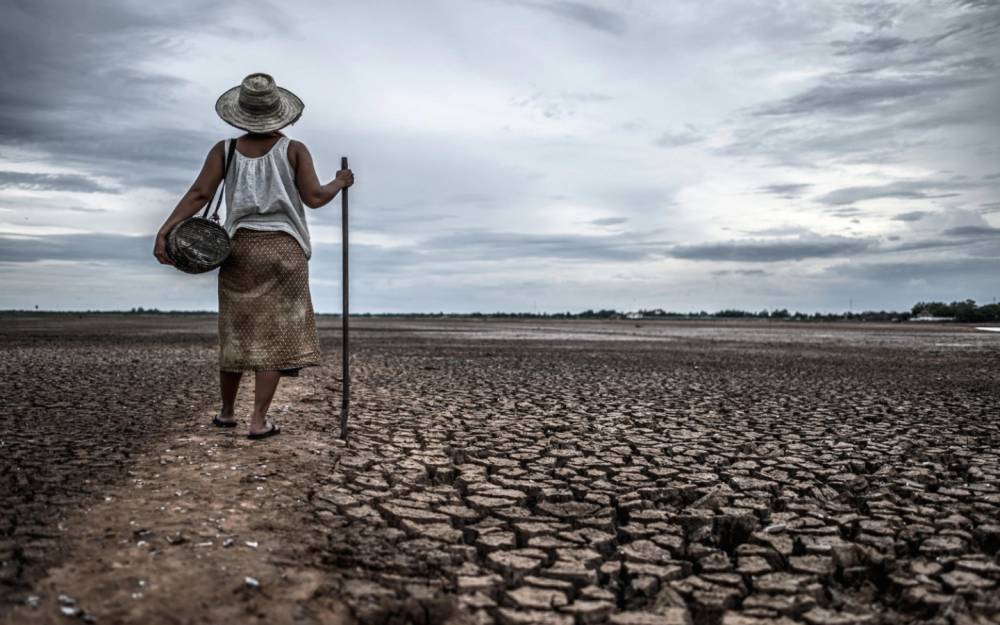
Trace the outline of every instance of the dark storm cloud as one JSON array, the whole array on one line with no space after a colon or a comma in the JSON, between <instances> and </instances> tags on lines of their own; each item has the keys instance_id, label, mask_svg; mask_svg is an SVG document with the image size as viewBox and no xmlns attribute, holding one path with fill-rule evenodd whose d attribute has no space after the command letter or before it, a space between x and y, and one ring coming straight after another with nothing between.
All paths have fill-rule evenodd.
<instances>
[{"instance_id":1,"label":"dark storm cloud","mask_svg":"<svg viewBox=\"0 0 1000 625\"><path fill-rule=\"evenodd\" d=\"M886 3L848 4L841 10L862 31L851 41L833 41L833 69L810 83L807 88L780 99L753 106L732 134L730 143L715 150L725 156L762 157L780 165L811 168L826 160L868 164L905 163L909 150L933 146L927 132L954 128L977 129L983 138L998 136L995 102L999 93L1000 3L972 4L964 12L943 11L935 21L912 21L919 29L905 28L909 17L900 5ZM924 36L909 38L908 32L923 32Z\"/></svg>"},{"instance_id":2,"label":"dark storm cloud","mask_svg":"<svg viewBox=\"0 0 1000 625\"><path fill-rule=\"evenodd\" d=\"M894 241L893 245L880 248L878 252L884 254L895 254L907 252L925 252L950 248L961 255L961 253L970 251L970 241L967 237L963 239L957 238L924 238L901 242L901 237L897 236L885 237L890 241Z\"/></svg>"},{"instance_id":3,"label":"dark storm cloud","mask_svg":"<svg viewBox=\"0 0 1000 625\"><path fill-rule=\"evenodd\" d=\"M0 189L16 189L36 191L61 191L91 193L118 193L118 190L106 187L89 177L77 174L49 174L8 171L0 171Z\"/></svg>"},{"instance_id":4,"label":"dark storm cloud","mask_svg":"<svg viewBox=\"0 0 1000 625\"><path fill-rule=\"evenodd\" d=\"M898 214L892 218L893 220L907 222L914 222L922 219L931 213L927 211L911 211Z\"/></svg>"},{"instance_id":5,"label":"dark storm cloud","mask_svg":"<svg viewBox=\"0 0 1000 625\"><path fill-rule=\"evenodd\" d=\"M792 260L801 260L811 258L827 258L867 252L875 247L876 243L875 239L834 236L816 236L791 239L761 240L737 240L724 242L677 246L670 248L667 252L670 256L687 260L710 261L774 262Z\"/></svg>"},{"instance_id":6,"label":"dark storm cloud","mask_svg":"<svg viewBox=\"0 0 1000 625\"><path fill-rule=\"evenodd\" d=\"M52 0L6 2L0 22L0 63L5 77L0 83L0 146L15 146L46 152L63 164L75 166L97 175L118 179L128 186L155 186L176 191L179 185L190 184L190 171L200 165L212 143L198 133L181 131L174 128L171 93L187 85L185 80L137 67L155 66L156 58L169 58L178 35L210 31L224 32L223 5L209 4L194 11L179 5L86 1L68 3Z\"/></svg>"},{"instance_id":7,"label":"dark storm cloud","mask_svg":"<svg viewBox=\"0 0 1000 625\"><path fill-rule=\"evenodd\" d=\"M131 236L127 235L87 233L37 236L0 235L0 262L30 262L42 260L79 261L134 261L147 259L153 263L157 262L152 256L153 238L146 236Z\"/></svg>"},{"instance_id":8,"label":"dark storm cloud","mask_svg":"<svg viewBox=\"0 0 1000 625\"><path fill-rule=\"evenodd\" d=\"M996 237L1000 236L1000 228L985 226L965 226L961 227L957 227L945 230L943 234L947 236L964 237Z\"/></svg>"},{"instance_id":9,"label":"dark storm cloud","mask_svg":"<svg viewBox=\"0 0 1000 625\"><path fill-rule=\"evenodd\" d=\"M508 0L509 4L514 4L545 12L589 27L593 29L615 35L621 35L625 33L627 25L623 16L609 10L579 2L564 0L549 0L536 2L528 0Z\"/></svg>"},{"instance_id":10,"label":"dark storm cloud","mask_svg":"<svg viewBox=\"0 0 1000 625\"><path fill-rule=\"evenodd\" d=\"M877 36L875 37L865 37L850 41L834 41L832 44L840 50L834 54L838 56L843 56L857 54L882 54L896 50L909 44L909 40L898 37Z\"/></svg>"},{"instance_id":11,"label":"dark storm cloud","mask_svg":"<svg viewBox=\"0 0 1000 625\"><path fill-rule=\"evenodd\" d=\"M937 237L911 239L906 241L880 247L872 251L878 254L896 254L902 252L924 252L934 250L951 248L951 258L970 257L988 255L1000 255L1000 228L993 227L983 224L962 226L945 229ZM899 237L886 237L891 241L899 241Z\"/></svg>"}]
</instances>

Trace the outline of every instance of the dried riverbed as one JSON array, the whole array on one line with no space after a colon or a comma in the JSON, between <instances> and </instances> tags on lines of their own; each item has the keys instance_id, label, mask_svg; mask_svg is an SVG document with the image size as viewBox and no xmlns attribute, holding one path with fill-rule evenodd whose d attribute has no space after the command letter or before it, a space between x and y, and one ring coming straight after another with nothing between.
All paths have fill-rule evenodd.
<instances>
[{"instance_id":1,"label":"dried riverbed","mask_svg":"<svg viewBox=\"0 0 1000 625\"><path fill-rule=\"evenodd\" d=\"M6 513L0 528L1 613L11 622L58 622L64 607L100 622L136 622L169 616L175 623L258 618L268 622L637 623L993 623L1000 612L1000 339L962 328L844 325L566 323L368 320L357 322L352 439L344 446L332 436L339 398L336 321L322 322L326 365L283 383L273 409L286 432L261 444L209 427L214 389L214 319L193 317L41 318L5 319L2 491Z\"/></svg>"}]
</instances>

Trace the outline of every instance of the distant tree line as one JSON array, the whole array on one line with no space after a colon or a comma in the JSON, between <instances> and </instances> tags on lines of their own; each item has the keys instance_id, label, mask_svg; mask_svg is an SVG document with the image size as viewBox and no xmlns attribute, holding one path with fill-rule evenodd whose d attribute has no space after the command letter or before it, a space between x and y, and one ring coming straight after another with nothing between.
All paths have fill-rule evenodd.
<instances>
[{"instance_id":1,"label":"distant tree line","mask_svg":"<svg viewBox=\"0 0 1000 625\"><path fill-rule=\"evenodd\" d=\"M716 319L768 319L802 321L858 321L889 322L904 321L916 317L950 318L960 322L1000 322L1000 304L977 305L974 300L947 302L918 302L908 311L871 311L836 313L813 313L791 312L783 308L770 310L764 309L756 312L737 309L724 309L713 312L703 311L682 313L667 311L660 308L627 312L613 309L585 310L581 312L535 313L520 312L466 313L354 313L351 317L440 318L446 317L482 319L490 318L509 319L675 319L679 320ZM127 311L29 311L50 314L160 314L183 315L215 315L215 311L162 311L156 308L134 307ZM30 312L17 310L0 310L4 314ZM339 313L325 313L318 315L325 317L339 317Z\"/></svg>"},{"instance_id":2,"label":"distant tree line","mask_svg":"<svg viewBox=\"0 0 1000 625\"><path fill-rule=\"evenodd\" d=\"M134 307L128 311L125 311L125 314L167 314L194 315L217 314L215 311L201 311L197 310L187 311L180 310L176 311L172 310L165 311L155 308L145 308L141 307Z\"/></svg>"},{"instance_id":3,"label":"distant tree line","mask_svg":"<svg viewBox=\"0 0 1000 625\"><path fill-rule=\"evenodd\" d=\"M791 312L784 308L770 310L764 309L756 312L737 309L725 309L713 312L704 311L684 313L664 311L659 309L637 311L636 315L645 319L766 319L808 321L834 321L843 320L866 321L905 321L911 317L910 312L880 311L846 312L842 313L817 313ZM621 312L616 315L622 316ZM616 316L610 315L611 319Z\"/></svg>"},{"instance_id":4,"label":"distant tree line","mask_svg":"<svg viewBox=\"0 0 1000 625\"><path fill-rule=\"evenodd\" d=\"M950 303L938 302L919 302L912 307L911 311L914 316L923 314L927 314L934 317L950 317L961 322L987 322L1000 321L1000 304L989 304L977 306L975 300L956 301Z\"/></svg>"}]
</instances>

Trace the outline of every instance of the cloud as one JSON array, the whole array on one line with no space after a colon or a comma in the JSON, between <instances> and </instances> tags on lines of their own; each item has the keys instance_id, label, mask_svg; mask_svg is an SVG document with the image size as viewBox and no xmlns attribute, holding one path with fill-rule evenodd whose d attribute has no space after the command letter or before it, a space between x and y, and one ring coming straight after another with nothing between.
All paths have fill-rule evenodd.
<instances>
[{"instance_id":1,"label":"cloud","mask_svg":"<svg viewBox=\"0 0 1000 625\"><path fill-rule=\"evenodd\" d=\"M623 35L627 29L627 24L623 16L610 10L580 2L565 0L549 0L536 2L528 0L509 0L509 2L551 14L570 21L578 23L599 31L614 35Z\"/></svg>"},{"instance_id":2,"label":"cloud","mask_svg":"<svg viewBox=\"0 0 1000 625\"><path fill-rule=\"evenodd\" d=\"M952 95L957 91L983 85L990 79L983 77L953 77L945 76L934 79L922 78L871 78L854 76L848 77L832 77L828 84L817 86L807 91L774 103L761 106L755 114L762 116L801 115L815 115L828 112L852 115L863 115L888 109L890 113L895 109L912 107L931 102L935 98Z\"/></svg>"},{"instance_id":3,"label":"cloud","mask_svg":"<svg viewBox=\"0 0 1000 625\"><path fill-rule=\"evenodd\" d=\"M720 270L712 271L711 274L717 276L727 276L731 275L742 276L762 276L771 275L770 272L758 269L747 270L743 269L738 269L734 270Z\"/></svg>"},{"instance_id":4,"label":"cloud","mask_svg":"<svg viewBox=\"0 0 1000 625\"><path fill-rule=\"evenodd\" d=\"M955 197L957 193L950 193L934 192L933 189L962 186L955 183L937 183L929 181L902 181L890 183L883 185L846 187L829 192L814 199L820 203L833 206L847 205L862 201L888 198L899 199L929 199Z\"/></svg>"},{"instance_id":5,"label":"cloud","mask_svg":"<svg viewBox=\"0 0 1000 625\"><path fill-rule=\"evenodd\" d=\"M137 2L62 3L55 0L5 3L0 22L0 64L6 71L0 86L0 145L50 153L63 164L131 187L152 186L173 190L188 185L214 141L205 139L204 133L179 123L185 112L176 109L175 95L191 85L189 80L154 69L157 60L173 56L181 36L222 30L232 21L221 15L230 9L222 5L207 5L203 13L178 4L161 5L154 9ZM64 183L85 189L87 182L79 179L65 178L37 182L43 185ZM88 192L109 192L91 187Z\"/></svg>"},{"instance_id":6,"label":"cloud","mask_svg":"<svg viewBox=\"0 0 1000 625\"><path fill-rule=\"evenodd\" d=\"M9 171L0 171L0 189L15 189L35 191L58 191L92 193L118 193L119 190L107 187L89 177L78 174L50 174Z\"/></svg>"},{"instance_id":7,"label":"cloud","mask_svg":"<svg viewBox=\"0 0 1000 625\"><path fill-rule=\"evenodd\" d=\"M546 259L580 261L616 261L631 262L663 255L661 250L667 243L628 233L601 235L554 234L550 235L491 231L479 229L465 229L447 232L423 239L412 245L388 246L352 243L351 250L357 261L366 271L424 264L488 261L503 262L512 259ZM153 262L152 254L153 237L95 233L31 236L0 234L0 262L31 262L43 260L120 260L145 261L147 256ZM328 244L314 244L314 250L339 250L339 246Z\"/></svg>"},{"instance_id":8,"label":"cloud","mask_svg":"<svg viewBox=\"0 0 1000 625\"><path fill-rule=\"evenodd\" d=\"M800 236L811 237L816 235L812 231L805 227L793 225L782 225L741 231L746 235L752 237L777 237Z\"/></svg>"},{"instance_id":9,"label":"cloud","mask_svg":"<svg viewBox=\"0 0 1000 625\"><path fill-rule=\"evenodd\" d=\"M911 211L898 214L892 218L893 220L907 222L913 222L918 221L930 214L928 211Z\"/></svg>"},{"instance_id":10,"label":"cloud","mask_svg":"<svg viewBox=\"0 0 1000 625\"><path fill-rule=\"evenodd\" d=\"M151 265L157 262L152 254L154 240L152 236L134 236L115 234L86 233L82 234L49 235L41 236L17 236L0 234L0 262L33 262L43 260L78 261L123 261L134 262L147 259Z\"/></svg>"},{"instance_id":11,"label":"cloud","mask_svg":"<svg viewBox=\"0 0 1000 625\"><path fill-rule=\"evenodd\" d=\"M977 129L980 137L1000 135L993 104L999 96L1000 3L974 4L961 11L945 3L931 3L916 11L890 2L868 2L844 5L838 14L836 33L855 31L852 40L842 36L832 42L833 54L825 58L813 56L811 66L824 66L830 69L800 82L801 87L787 94L748 107L729 134L730 142L715 149L721 154L766 159L785 166L816 167L825 162L878 164L906 163L920 150L932 150L953 160L970 158L968 152L962 155L961 146L977 142L972 133L959 133L963 129Z\"/></svg>"},{"instance_id":12,"label":"cloud","mask_svg":"<svg viewBox=\"0 0 1000 625\"><path fill-rule=\"evenodd\" d=\"M565 99L584 103L591 102L607 102L615 99L615 97L606 93L589 91L591 92L564 92L562 95Z\"/></svg>"},{"instance_id":13,"label":"cloud","mask_svg":"<svg viewBox=\"0 0 1000 625\"><path fill-rule=\"evenodd\" d=\"M855 280L863 280L877 284L909 282L920 282L925 283L931 280L950 279L958 282L969 283L995 280L996 275L994 263L1000 259L994 256L974 259L910 260L903 262L870 262L838 265L826 270L830 273ZM938 295L943 299L949 299L944 295ZM963 285L960 291L968 288Z\"/></svg>"},{"instance_id":14,"label":"cloud","mask_svg":"<svg viewBox=\"0 0 1000 625\"><path fill-rule=\"evenodd\" d=\"M789 239L761 240L735 240L724 242L675 246L666 251L670 256L687 260L710 261L774 262L814 258L827 258L862 253L873 249L876 245L875 239L834 236L812 236Z\"/></svg>"},{"instance_id":15,"label":"cloud","mask_svg":"<svg viewBox=\"0 0 1000 625\"><path fill-rule=\"evenodd\" d=\"M614 3L607 0L485 0L463 3L363 3L342 15L338 38L325 38L323 0L301 0L294 7L268 0L243 4L179 2L14 0L0 10L0 229L0 258L19 265L0 279L0 299L7 303L44 290L47 301L102 307L112 289L88 274L93 263L133 267L137 276L120 298L143 306L175 301L163 290L187 277L154 264L151 235L192 180L214 140L237 133L213 116L214 97L248 71L268 70L307 101L307 113L290 134L307 140L326 181L347 152L361 183L351 192L352 266L361 301L389 309L517 308L521 302L503 291L530 283L552 309L569 305L604 306L646 296L649 304L712 308L718 298L759 297L749 290L767 283L776 291L768 307L841 305L847 285L840 275L816 271L850 257L855 264L945 257L976 262L993 252L999 187L1000 3L938 0L770 4L747 0L724 3ZM339 214L337 202L311 215L318 283L337 300ZM333 81L316 81L324 58L340 58L346 49L357 56ZM895 283L870 283L873 306L905 292ZM959 263L927 286L946 291L963 280ZM14 237L12 233L85 231L94 235ZM219 64L203 62L220 49L228 54ZM97 233L143 233L148 237L115 238ZM780 272L781 280L759 278L761 270Z\"/></svg>"},{"instance_id":16,"label":"cloud","mask_svg":"<svg viewBox=\"0 0 1000 625\"><path fill-rule=\"evenodd\" d=\"M840 50L834 54L841 56L859 54L883 54L897 50L909 44L909 40L900 37L884 36L877 36L873 37L861 37L852 41L834 41L832 44Z\"/></svg>"},{"instance_id":17,"label":"cloud","mask_svg":"<svg viewBox=\"0 0 1000 625\"><path fill-rule=\"evenodd\" d=\"M872 251L881 254L899 254L909 252L919 252L924 253L932 251L949 249L960 256L967 254L970 250L970 243L969 239L949 238L919 238L904 242L898 235L885 237L890 241L894 241L893 245L879 248Z\"/></svg>"},{"instance_id":18,"label":"cloud","mask_svg":"<svg viewBox=\"0 0 1000 625\"><path fill-rule=\"evenodd\" d=\"M538 90L526 96L510 97L510 103L520 108L536 111L548 119L565 119L577 115L579 109L578 105L583 105L614 100L613 96L604 93L594 92L569 92L565 91L552 93Z\"/></svg>"},{"instance_id":19,"label":"cloud","mask_svg":"<svg viewBox=\"0 0 1000 625\"><path fill-rule=\"evenodd\" d=\"M834 216L844 218L852 218L864 213L861 209L851 206L827 210L828 213Z\"/></svg>"},{"instance_id":20,"label":"cloud","mask_svg":"<svg viewBox=\"0 0 1000 625\"><path fill-rule=\"evenodd\" d=\"M628 218L622 217L607 217L605 218L601 218L590 220L588 223L599 226L604 226L617 225L625 223L628 221Z\"/></svg>"},{"instance_id":21,"label":"cloud","mask_svg":"<svg viewBox=\"0 0 1000 625\"><path fill-rule=\"evenodd\" d=\"M776 195L786 199L793 199L801 196L807 190L814 185L807 183L779 183L775 184L766 185L757 189L757 193Z\"/></svg>"},{"instance_id":22,"label":"cloud","mask_svg":"<svg viewBox=\"0 0 1000 625\"><path fill-rule=\"evenodd\" d=\"M953 0L959 5L964 7L981 9L986 8L996 8L996 0Z\"/></svg>"},{"instance_id":23,"label":"cloud","mask_svg":"<svg viewBox=\"0 0 1000 625\"><path fill-rule=\"evenodd\" d=\"M627 233L609 235L539 234L488 231L479 229L466 229L433 236L421 242L419 247L437 250L442 259L448 259L453 262L478 260L495 261L517 258L523 259L544 258L586 262L614 261L633 262L661 256L665 241L648 241L641 237Z\"/></svg>"},{"instance_id":24,"label":"cloud","mask_svg":"<svg viewBox=\"0 0 1000 625\"><path fill-rule=\"evenodd\" d=\"M668 131L659 136L654 142L656 145L669 148L682 146L700 142L704 137L692 128L690 127L679 131Z\"/></svg>"},{"instance_id":25,"label":"cloud","mask_svg":"<svg viewBox=\"0 0 1000 625\"><path fill-rule=\"evenodd\" d=\"M964 226L947 229L942 233L947 236L962 237L1000 236L1000 228L985 226Z\"/></svg>"}]
</instances>

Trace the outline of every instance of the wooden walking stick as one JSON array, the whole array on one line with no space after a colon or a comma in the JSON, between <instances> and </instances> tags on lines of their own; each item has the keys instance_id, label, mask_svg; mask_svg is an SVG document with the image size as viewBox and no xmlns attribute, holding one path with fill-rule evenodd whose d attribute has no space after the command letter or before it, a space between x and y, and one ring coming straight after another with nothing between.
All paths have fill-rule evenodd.
<instances>
[{"instance_id":1,"label":"wooden walking stick","mask_svg":"<svg viewBox=\"0 0 1000 625\"><path fill-rule=\"evenodd\" d=\"M340 419L340 436L342 440L347 441L350 395L349 328L349 266L348 243L348 188L341 189L342 201L342 375L343 379L342 400ZM341 160L341 169L348 169L348 160L345 155Z\"/></svg>"}]
</instances>

